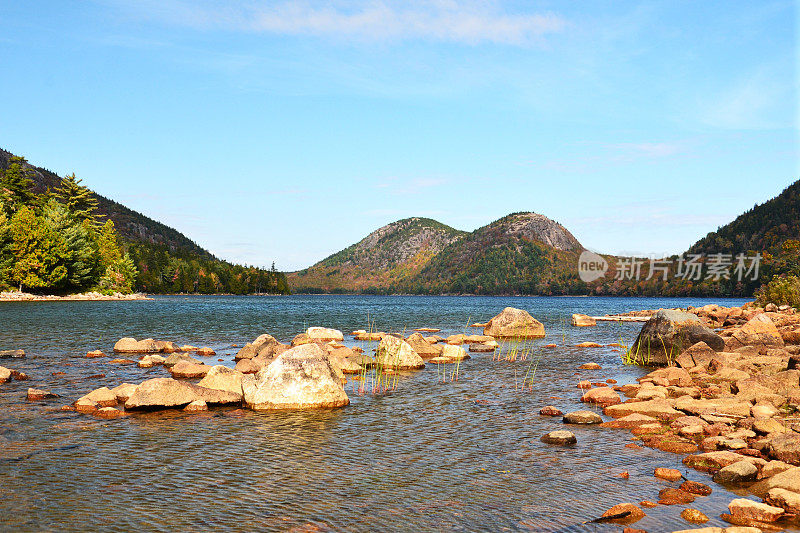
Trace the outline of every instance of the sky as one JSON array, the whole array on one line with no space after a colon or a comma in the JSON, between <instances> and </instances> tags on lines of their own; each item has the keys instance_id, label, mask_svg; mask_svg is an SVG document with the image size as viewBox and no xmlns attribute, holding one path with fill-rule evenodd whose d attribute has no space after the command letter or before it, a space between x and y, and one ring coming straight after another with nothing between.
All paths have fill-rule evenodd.
<instances>
[{"instance_id":1,"label":"sky","mask_svg":"<svg viewBox=\"0 0 800 533\"><path fill-rule=\"evenodd\" d=\"M800 179L798 151L798 3L787 1L507 2L481 1L311 1L109 0L24 2L0 0L0 146L61 175L75 172L91 189L175 228L223 259L284 270L301 269L355 242L386 223L412 216L430 217L462 230L474 230L512 212L535 211L564 224L588 250L625 255L682 253L696 240Z\"/></svg>"}]
</instances>

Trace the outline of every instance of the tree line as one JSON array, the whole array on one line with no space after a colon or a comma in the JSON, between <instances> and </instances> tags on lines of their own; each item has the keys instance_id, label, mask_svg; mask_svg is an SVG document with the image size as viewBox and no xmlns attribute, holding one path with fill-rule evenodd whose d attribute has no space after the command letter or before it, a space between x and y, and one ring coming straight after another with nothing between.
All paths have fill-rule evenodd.
<instances>
[{"instance_id":1,"label":"tree line","mask_svg":"<svg viewBox=\"0 0 800 533\"><path fill-rule=\"evenodd\" d=\"M236 294L269 293L288 294L289 290L284 274L275 270L233 264L177 246L125 240L118 235L114 222L98 212L98 199L74 174L61 178L57 186L49 187L42 193L35 192L34 171L23 158L14 156L0 173L0 288L39 293L65 294L88 291L130 293L134 291L157 293L231 293Z\"/></svg>"},{"instance_id":2,"label":"tree line","mask_svg":"<svg viewBox=\"0 0 800 533\"><path fill-rule=\"evenodd\" d=\"M132 292L136 269L131 259L122 249L112 220L104 221L96 214L97 202L90 190L83 186L74 174L64 177L58 187L39 194L34 193L31 171L23 158L13 157L7 169L0 171L0 287L39 292L67 293L95 290L105 293Z\"/></svg>"}]
</instances>

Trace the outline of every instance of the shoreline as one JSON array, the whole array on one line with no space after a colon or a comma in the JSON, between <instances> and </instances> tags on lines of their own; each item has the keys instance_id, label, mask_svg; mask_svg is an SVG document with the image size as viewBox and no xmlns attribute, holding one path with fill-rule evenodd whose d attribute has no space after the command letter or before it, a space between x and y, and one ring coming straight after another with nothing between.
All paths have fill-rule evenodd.
<instances>
[{"instance_id":1,"label":"shoreline","mask_svg":"<svg viewBox=\"0 0 800 533\"><path fill-rule=\"evenodd\" d=\"M154 300L152 298L143 293L126 294L116 293L112 295L105 295L96 292L82 293L62 296L52 295L37 295L29 293L11 292L0 292L0 303L5 302L49 302L72 301L135 301Z\"/></svg>"}]
</instances>

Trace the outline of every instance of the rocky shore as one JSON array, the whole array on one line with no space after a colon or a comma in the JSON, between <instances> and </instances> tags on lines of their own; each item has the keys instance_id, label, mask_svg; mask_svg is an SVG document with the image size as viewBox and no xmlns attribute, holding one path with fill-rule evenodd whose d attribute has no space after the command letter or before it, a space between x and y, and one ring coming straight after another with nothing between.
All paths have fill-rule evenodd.
<instances>
[{"instance_id":1,"label":"rocky shore","mask_svg":"<svg viewBox=\"0 0 800 533\"><path fill-rule=\"evenodd\" d=\"M13 291L8 291L4 292L0 292L0 302L18 302L23 301L27 302L34 301L105 301L128 300L153 300L142 293L127 294L115 293L109 295L105 295L98 292L91 292L61 296L53 295L37 295L28 293Z\"/></svg>"},{"instance_id":2,"label":"rocky shore","mask_svg":"<svg viewBox=\"0 0 800 533\"><path fill-rule=\"evenodd\" d=\"M586 379L579 384L583 401L599 405L610 420L605 422L598 416L586 423L599 423L602 427L629 430L632 434L631 448L645 446L684 456L684 466L709 474L714 482L761 499L737 498L719 516L734 526L724 531L779 531L787 527L800 528L800 341L800 314L788 306L760 308L752 304L730 308L713 305L683 310L642 311L633 316L651 316L625 356L629 363L663 366L638 379L638 383L610 385ZM657 468L653 475L672 481L674 485L654 495L653 501L627 502L609 510L600 520L632 525L646 514L644 509L658 505L685 505L712 492L710 486L688 481L679 470ZM695 509L687 509L680 515L693 523L705 523L709 519ZM541 410L543 416L561 415L548 406ZM687 531L704 532L723 531L719 528L704 528ZM574 414L564 415L565 423L573 422Z\"/></svg>"}]
</instances>

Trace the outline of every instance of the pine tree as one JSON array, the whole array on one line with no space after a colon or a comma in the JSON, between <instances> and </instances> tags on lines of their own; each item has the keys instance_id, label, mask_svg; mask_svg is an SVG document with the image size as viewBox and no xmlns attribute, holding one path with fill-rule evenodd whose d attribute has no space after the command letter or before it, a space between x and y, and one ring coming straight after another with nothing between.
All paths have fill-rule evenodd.
<instances>
[{"instance_id":1,"label":"pine tree","mask_svg":"<svg viewBox=\"0 0 800 533\"><path fill-rule=\"evenodd\" d=\"M5 213L9 218L23 206L32 204L36 196L32 190L33 182L30 177L32 170L28 167L25 158L13 156L11 159L9 167L4 171L0 171L0 194L3 200Z\"/></svg>"},{"instance_id":2,"label":"pine tree","mask_svg":"<svg viewBox=\"0 0 800 533\"><path fill-rule=\"evenodd\" d=\"M56 246L55 251L59 258L59 263L66 268L65 288L73 290L84 290L95 284L99 279L99 252L89 220L80 220L61 204L54 200L50 200L45 206L42 213L42 218L54 236Z\"/></svg>"},{"instance_id":3,"label":"pine tree","mask_svg":"<svg viewBox=\"0 0 800 533\"><path fill-rule=\"evenodd\" d=\"M53 192L54 196L76 217L80 220L94 220L96 210L98 206L98 202L94 195L87 187L80 185L82 179L77 179L74 173L63 178L60 185Z\"/></svg>"},{"instance_id":4,"label":"pine tree","mask_svg":"<svg viewBox=\"0 0 800 533\"><path fill-rule=\"evenodd\" d=\"M119 244L113 221L109 220L100 228L96 238L98 249L99 259L98 263L102 275L97 287L103 292L108 293L116 292L127 293L132 292L137 270L134 263L128 254L123 252Z\"/></svg>"}]
</instances>

